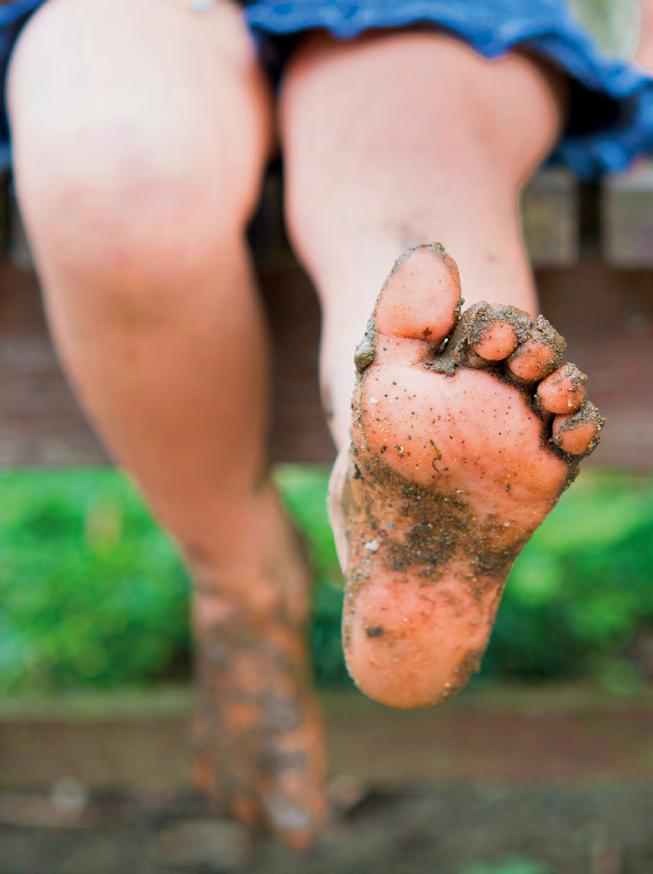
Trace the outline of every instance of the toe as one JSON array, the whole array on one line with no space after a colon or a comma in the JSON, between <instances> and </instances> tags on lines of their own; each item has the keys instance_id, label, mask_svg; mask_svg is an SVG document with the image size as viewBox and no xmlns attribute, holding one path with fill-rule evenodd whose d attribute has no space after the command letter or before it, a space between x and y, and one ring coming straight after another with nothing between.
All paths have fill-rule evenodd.
<instances>
[{"instance_id":1,"label":"toe","mask_svg":"<svg viewBox=\"0 0 653 874\"><path fill-rule=\"evenodd\" d=\"M488 323L482 330L480 339L472 348L475 353L486 361L498 361L507 358L515 349L518 343L517 332L513 324L503 321L496 321Z\"/></svg>"},{"instance_id":2,"label":"toe","mask_svg":"<svg viewBox=\"0 0 653 874\"><path fill-rule=\"evenodd\" d=\"M555 371L562 363L563 356L566 349L566 342L543 316L538 316L529 338L518 347L508 360L508 369L512 376L522 382L532 382L542 379Z\"/></svg>"},{"instance_id":3,"label":"toe","mask_svg":"<svg viewBox=\"0 0 653 874\"><path fill-rule=\"evenodd\" d=\"M530 337L533 326L530 316L525 312L514 307L505 305L492 305L484 301L478 301L463 312L446 344L431 362L431 368L449 374L463 366L483 369L492 363L504 360L522 343Z\"/></svg>"},{"instance_id":4,"label":"toe","mask_svg":"<svg viewBox=\"0 0 653 874\"><path fill-rule=\"evenodd\" d=\"M472 358L475 355L486 361L500 361L511 355L518 345L528 339L532 326L532 321L528 314L512 306L483 304L475 309L473 322L470 326L468 343Z\"/></svg>"},{"instance_id":5,"label":"toe","mask_svg":"<svg viewBox=\"0 0 653 874\"><path fill-rule=\"evenodd\" d=\"M604 420L597 409L592 403L585 401L581 406L578 411L570 415L559 415L554 419L552 427L552 440L555 445L564 452L574 456L581 456L589 454L598 444L601 431L604 425Z\"/></svg>"},{"instance_id":6,"label":"toe","mask_svg":"<svg viewBox=\"0 0 653 874\"><path fill-rule=\"evenodd\" d=\"M375 328L381 334L438 344L450 333L456 322L461 302L460 281L456 264L438 243L428 243L410 249L397 261L380 294L375 314Z\"/></svg>"},{"instance_id":7,"label":"toe","mask_svg":"<svg viewBox=\"0 0 653 874\"><path fill-rule=\"evenodd\" d=\"M542 409L553 414L568 415L577 411L585 400L586 394L587 376L583 373L573 363L567 363L558 369L539 384L536 395Z\"/></svg>"}]
</instances>

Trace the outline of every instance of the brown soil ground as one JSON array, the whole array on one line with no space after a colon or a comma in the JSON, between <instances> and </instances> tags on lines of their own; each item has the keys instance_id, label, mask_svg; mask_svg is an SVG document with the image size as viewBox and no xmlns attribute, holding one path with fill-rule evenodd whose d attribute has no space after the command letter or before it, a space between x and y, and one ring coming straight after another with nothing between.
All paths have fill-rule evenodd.
<instances>
[{"instance_id":1,"label":"brown soil ground","mask_svg":"<svg viewBox=\"0 0 653 874\"><path fill-rule=\"evenodd\" d=\"M495 863L512 858L534 859L558 874L653 874L653 695L619 699L575 688L541 692L493 691L466 695L437 711L394 713L350 694L324 698L332 763L335 818L323 842L310 856L294 857L261 840L255 847L236 825L213 820L201 799L189 789L188 696L186 692L5 704L0 707L0 873L7 874L149 874L160 872L286 874L463 874L473 863Z\"/></svg>"}]
</instances>

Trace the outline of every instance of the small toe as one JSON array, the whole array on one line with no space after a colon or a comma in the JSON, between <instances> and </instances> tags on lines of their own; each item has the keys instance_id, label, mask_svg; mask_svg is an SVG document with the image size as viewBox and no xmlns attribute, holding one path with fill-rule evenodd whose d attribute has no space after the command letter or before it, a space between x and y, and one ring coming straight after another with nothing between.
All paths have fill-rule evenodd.
<instances>
[{"instance_id":1,"label":"small toe","mask_svg":"<svg viewBox=\"0 0 653 874\"><path fill-rule=\"evenodd\" d=\"M585 401L576 413L568 415L559 415L553 420L552 431L552 440L555 445L564 452L573 456L583 456L589 454L598 444L601 431L605 423L598 410L591 402Z\"/></svg>"},{"instance_id":2,"label":"small toe","mask_svg":"<svg viewBox=\"0 0 653 874\"><path fill-rule=\"evenodd\" d=\"M556 367L557 363L553 350L548 346L535 340L527 340L511 357L508 363L508 368L511 374L521 381L526 382L534 382L546 376Z\"/></svg>"},{"instance_id":3,"label":"small toe","mask_svg":"<svg viewBox=\"0 0 653 874\"><path fill-rule=\"evenodd\" d=\"M503 305L493 305L482 303L478 307L472 308L473 318L469 332L469 346L472 357L477 356L484 361L496 362L506 358L523 342L530 336L532 321L527 313L514 307Z\"/></svg>"},{"instance_id":4,"label":"small toe","mask_svg":"<svg viewBox=\"0 0 653 874\"><path fill-rule=\"evenodd\" d=\"M463 366L484 369L490 364L505 360L518 346L530 337L533 325L531 317L526 312L508 305L492 305L484 301L478 301L463 312L446 344L431 365L435 369L445 373L450 373Z\"/></svg>"},{"instance_id":5,"label":"small toe","mask_svg":"<svg viewBox=\"0 0 653 874\"><path fill-rule=\"evenodd\" d=\"M542 379L552 373L562 364L563 356L566 349L566 342L543 316L538 316L532 331L530 337L515 350L508 360L508 370L511 375L521 382L533 382Z\"/></svg>"},{"instance_id":6,"label":"small toe","mask_svg":"<svg viewBox=\"0 0 653 874\"><path fill-rule=\"evenodd\" d=\"M460 279L455 261L448 256L440 244L428 243L410 249L397 261L380 294L375 314L375 326L377 331L384 335L439 344L453 329L457 320L461 303Z\"/></svg>"},{"instance_id":7,"label":"small toe","mask_svg":"<svg viewBox=\"0 0 653 874\"><path fill-rule=\"evenodd\" d=\"M542 409L550 413L561 415L568 415L577 411L585 400L586 396L587 376L572 363L566 363L543 380L539 385L536 393L536 397Z\"/></svg>"},{"instance_id":8,"label":"small toe","mask_svg":"<svg viewBox=\"0 0 653 874\"><path fill-rule=\"evenodd\" d=\"M503 321L495 321L486 325L481 334L481 338L472 348L475 353L486 361L499 361L508 357L515 349L518 343L517 332L513 324Z\"/></svg>"}]
</instances>

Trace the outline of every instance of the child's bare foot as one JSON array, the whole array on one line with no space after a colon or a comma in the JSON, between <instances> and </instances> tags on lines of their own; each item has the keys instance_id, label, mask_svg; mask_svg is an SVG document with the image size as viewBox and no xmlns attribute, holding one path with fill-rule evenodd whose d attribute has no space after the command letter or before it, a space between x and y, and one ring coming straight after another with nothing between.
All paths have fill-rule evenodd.
<instances>
[{"instance_id":1,"label":"child's bare foot","mask_svg":"<svg viewBox=\"0 0 653 874\"><path fill-rule=\"evenodd\" d=\"M272 831L291 847L299 850L311 844L321 828L325 813L323 780L325 763L321 722L311 686L310 661L306 646L305 627L310 576L296 538L284 516L269 520L260 537L272 545L261 558L260 572L248 570L233 581L212 579L210 568L195 562L196 589L194 615L198 685L196 782L212 798L219 814L234 816L254 828Z\"/></svg>"},{"instance_id":2,"label":"child's bare foot","mask_svg":"<svg viewBox=\"0 0 653 874\"><path fill-rule=\"evenodd\" d=\"M387 705L410 708L436 704L463 686L480 665L508 572L520 550L575 476L579 460L596 446L603 423L595 407L586 400L586 378L574 365L564 363L565 342L542 316L533 321L526 313L508 306L477 304L459 316L461 300L457 267L438 244L427 244L408 251L395 266L382 291L366 336L355 354L359 376L353 400L352 446L337 462L331 485L331 514L347 584L343 623L344 646L349 670L362 691Z\"/></svg>"}]
</instances>

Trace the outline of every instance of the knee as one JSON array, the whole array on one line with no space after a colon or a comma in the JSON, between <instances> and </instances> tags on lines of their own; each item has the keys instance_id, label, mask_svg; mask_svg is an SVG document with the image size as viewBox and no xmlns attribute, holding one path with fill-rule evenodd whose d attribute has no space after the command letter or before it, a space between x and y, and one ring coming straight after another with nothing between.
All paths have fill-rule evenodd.
<instances>
[{"instance_id":1,"label":"knee","mask_svg":"<svg viewBox=\"0 0 653 874\"><path fill-rule=\"evenodd\" d=\"M229 114L241 86L236 71L226 66L222 100L213 118L196 94L180 94L169 71L162 71L147 81L128 81L88 59L80 48L68 54L53 74L49 66L61 45L68 22L56 20L28 27L12 62L9 80L9 100L17 191L38 265L47 269L55 265L108 278L128 274L135 285L181 272L187 274L240 239L257 198L265 152L253 110Z\"/></svg>"},{"instance_id":2,"label":"knee","mask_svg":"<svg viewBox=\"0 0 653 874\"><path fill-rule=\"evenodd\" d=\"M193 156L179 144L158 144L148 131L131 129L120 142L107 125L94 126L87 141L57 154L58 136L49 131L40 140L51 148L49 173L43 176L44 164L31 160L29 143L23 142L16 150L17 184L19 200L38 268L64 264L69 276L72 270L117 279L128 273L138 285L156 278L156 264L162 268L162 275L187 275L243 236L247 213L241 192L231 179L212 173L210 192L204 187L209 184L192 164ZM180 161L182 151L191 165L187 167Z\"/></svg>"},{"instance_id":3,"label":"knee","mask_svg":"<svg viewBox=\"0 0 653 874\"><path fill-rule=\"evenodd\" d=\"M216 155L215 164L205 161L188 132L180 131L161 139L152 125L144 119L116 125L111 119L95 119L72 137L45 117L15 138L14 156L18 197L38 265L55 261L106 274L115 270L148 271L153 264L162 264L166 270L191 270L242 238L254 199L253 168L238 167Z\"/></svg>"},{"instance_id":4,"label":"knee","mask_svg":"<svg viewBox=\"0 0 653 874\"><path fill-rule=\"evenodd\" d=\"M188 305L188 291L211 271L219 278L219 263L243 248L245 211L228 182L215 192L217 203L208 203L200 179L176 164L175 150L152 154L153 141L142 131L130 131L129 140L118 149L109 129L100 126L94 130L91 150L70 151L41 185L19 185L20 202L38 270L49 298L65 298L72 304L81 295L86 305L101 313L107 327L121 324L157 325L176 318L180 308ZM30 174L30 162L21 171ZM25 156L18 154L19 164Z\"/></svg>"}]
</instances>

